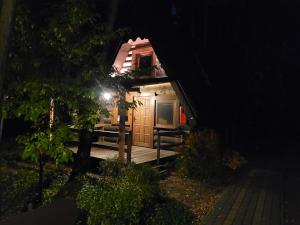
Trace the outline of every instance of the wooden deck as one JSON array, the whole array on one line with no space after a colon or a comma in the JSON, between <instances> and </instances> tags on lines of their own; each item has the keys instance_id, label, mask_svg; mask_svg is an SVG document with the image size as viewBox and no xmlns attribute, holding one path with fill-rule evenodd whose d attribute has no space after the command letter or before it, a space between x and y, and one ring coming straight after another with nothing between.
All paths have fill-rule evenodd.
<instances>
[{"instance_id":1,"label":"wooden deck","mask_svg":"<svg viewBox=\"0 0 300 225\"><path fill-rule=\"evenodd\" d=\"M131 161L137 164L141 164L143 163L155 161L157 158L157 151L158 150L149 148L137 146L132 146L132 157ZM92 147L91 152L91 157L97 158L100 159L108 159L117 158L118 156L118 151L115 150L96 147ZM172 157L178 154L177 152L173 151L165 150L161 149L160 152L160 159L171 157ZM77 147L72 147L71 150L75 153L77 153ZM125 156L126 158L126 153Z\"/></svg>"},{"instance_id":2,"label":"wooden deck","mask_svg":"<svg viewBox=\"0 0 300 225\"><path fill-rule=\"evenodd\" d=\"M224 192L222 198L213 211L208 215L203 224L208 225L279 225L283 224L282 199L282 177L280 173L276 173L264 170L253 170L248 177L239 184L231 186Z\"/></svg>"}]
</instances>

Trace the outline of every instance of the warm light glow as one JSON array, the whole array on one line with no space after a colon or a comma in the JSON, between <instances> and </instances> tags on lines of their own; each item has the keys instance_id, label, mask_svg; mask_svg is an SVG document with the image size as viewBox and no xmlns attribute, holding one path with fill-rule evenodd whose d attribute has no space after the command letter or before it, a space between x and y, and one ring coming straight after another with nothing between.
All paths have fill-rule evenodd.
<instances>
[{"instance_id":1,"label":"warm light glow","mask_svg":"<svg viewBox=\"0 0 300 225\"><path fill-rule=\"evenodd\" d=\"M109 75L114 78L116 75L116 73L114 72L110 73Z\"/></svg>"},{"instance_id":2,"label":"warm light glow","mask_svg":"<svg viewBox=\"0 0 300 225\"><path fill-rule=\"evenodd\" d=\"M122 68L120 71L120 73L124 73L128 72L128 69L126 68Z\"/></svg>"},{"instance_id":3,"label":"warm light glow","mask_svg":"<svg viewBox=\"0 0 300 225\"><path fill-rule=\"evenodd\" d=\"M106 92L102 94L103 98L107 101L109 101L111 98L112 97L110 93Z\"/></svg>"},{"instance_id":4,"label":"warm light glow","mask_svg":"<svg viewBox=\"0 0 300 225\"><path fill-rule=\"evenodd\" d=\"M131 67L132 65L132 63L130 62L124 62L123 65L123 67Z\"/></svg>"}]
</instances>

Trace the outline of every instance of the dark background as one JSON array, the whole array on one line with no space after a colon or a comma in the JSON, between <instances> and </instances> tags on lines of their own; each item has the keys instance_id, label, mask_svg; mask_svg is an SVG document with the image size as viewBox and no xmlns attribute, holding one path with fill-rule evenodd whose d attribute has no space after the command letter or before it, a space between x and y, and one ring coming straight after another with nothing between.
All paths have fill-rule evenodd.
<instances>
[{"instance_id":1,"label":"dark background","mask_svg":"<svg viewBox=\"0 0 300 225\"><path fill-rule=\"evenodd\" d=\"M267 141L282 141L297 140L299 135L299 118L300 112L299 103L299 63L300 55L299 32L300 14L298 13L299 5L298 1L225 1L212 0L186 1L150 1L146 4L132 0L125 3L120 7L118 25L130 25L139 37L149 37L169 76L173 76L180 80L198 110L198 118L200 127L212 127L223 133L227 143L234 145L254 145L258 142Z\"/></svg>"},{"instance_id":2,"label":"dark background","mask_svg":"<svg viewBox=\"0 0 300 225\"><path fill-rule=\"evenodd\" d=\"M299 92L300 28L299 2L295 1L223 0L188 0L184 1L174 0L121 0L118 5L115 23L115 28L124 27L130 27L130 35L111 48L112 60L120 45L127 38L149 38L168 75L180 81L188 94L198 112L199 127L211 127L222 133L226 144L238 146L254 146L263 141L281 141L298 140L300 122ZM32 10L38 10L45 0L32 4ZM10 122L6 122L6 128L11 126ZM3 131L8 134L9 130Z\"/></svg>"}]
</instances>

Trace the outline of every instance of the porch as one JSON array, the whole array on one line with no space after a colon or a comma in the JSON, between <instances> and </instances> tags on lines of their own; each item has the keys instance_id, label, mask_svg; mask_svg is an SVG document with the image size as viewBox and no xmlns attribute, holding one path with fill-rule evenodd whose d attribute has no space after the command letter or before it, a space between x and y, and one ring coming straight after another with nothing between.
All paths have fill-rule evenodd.
<instances>
[{"instance_id":1,"label":"porch","mask_svg":"<svg viewBox=\"0 0 300 225\"><path fill-rule=\"evenodd\" d=\"M185 145L183 136L187 134L183 131L178 130L176 131L171 131L161 130L157 128L156 135L157 139L155 148L132 145L132 132L131 130L124 132L125 139L125 143L123 143L124 151L124 160L128 162L133 162L137 164L152 162L156 161L157 164L159 164L161 159L176 157L179 152L175 151L178 147ZM120 134L118 131L94 130L94 136L96 136L96 140L92 144L90 157L105 160L119 157L119 143ZM165 143L162 141L164 137L180 137L180 142L176 143ZM78 148L78 140L72 143L76 143L76 145L71 145L70 148L74 154L77 154ZM72 128L73 131L77 133L77 129Z\"/></svg>"},{"instance_id":2,"label":"porch","mask_svg":"<svg viewBox=\"0 0 300 225\"><path fill-rule=\"evenodd\" d=\"M147 163L149 162L153 162L157 160L157 149L153 149L144 147L136 146L132 146L131 149L131 161L137 164ZM117 158L119 154L118 151L103 147L92 147L91 152L91 157L105 160L110 159ZM176 156L178 153L174 151L160 149L160 159L169 158ZM71 149L76 155L77 151L77 147L72 147ZM127 159L127 155L125 152L125 159Z\"/></svg>"}]
</instances>

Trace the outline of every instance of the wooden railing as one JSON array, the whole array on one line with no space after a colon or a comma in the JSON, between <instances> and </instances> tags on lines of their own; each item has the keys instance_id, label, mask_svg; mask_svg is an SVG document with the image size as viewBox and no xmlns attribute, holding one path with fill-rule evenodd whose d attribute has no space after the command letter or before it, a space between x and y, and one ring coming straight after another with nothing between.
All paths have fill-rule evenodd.
<instances>
[{"instance_id":1,"label":"wooden railing","mask_svg":"<svg viewBox=\"0 0 300 225\"><path fill-rule=\"evenodd\" d=\"M131 162L132 150L132 131L128 131L126 132L125 133L125 140L127 140L127 146L126 150L127 156L126 158L128 164L129 163ZM93 130L95 131L93 132L102 137L112 137L120 139L120 133L117 131L113 131L97 130ZM100 144L106 146L104 145L106 144L102 143Z\"/></svg>"},{"instance_id":2,"label":"wooden railing","mask_svg":"<svg viewBox=\"0 0 300 225\"><path fill-rule=\"evenodd\" d=\"M161 137L165 136L166 137L170 137L181 136L181 143L177 143L176 145L181 146L179 145L184 145L184 137L187 133L185 131L179 130L170 131L168 130L162 130L159 128L155 128L157 131L157 164L161 163L160 162L160 158L161 142Z\"/></svg>"}]
</instances>

